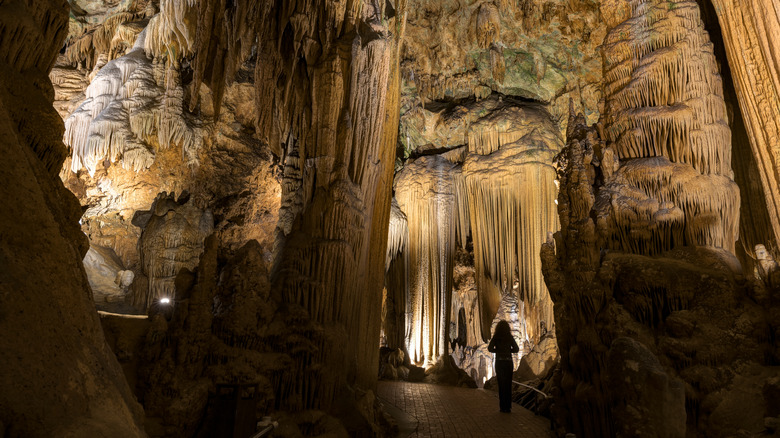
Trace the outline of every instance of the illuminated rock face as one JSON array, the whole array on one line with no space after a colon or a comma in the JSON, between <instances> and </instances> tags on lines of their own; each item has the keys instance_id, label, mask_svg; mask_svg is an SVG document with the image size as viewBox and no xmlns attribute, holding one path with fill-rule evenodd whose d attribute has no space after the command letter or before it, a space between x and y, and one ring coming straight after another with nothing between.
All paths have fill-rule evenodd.
<instances>
[{"instance_id":1,"label":"illuminated rock face","mask_svg":"<svg viewBox=\"0 0 780 438\"><path fill-rule=\"evenodd\" d=\"M397 175L395 180L396 196L400 209L405 212L409 226L409 295L407 312L411 319L407 321L408 326L407 349L413 363L433 364L439 356L447 354L447 331L449 323L450 296L452 289L452 276L455 248L455 164L439 156L431 156L418 159L410 163Z\"/></svg>"},{"instance_id":2,"label":"illuminated rock face","mask_svg":"<svg viewBox=\"0 0 780 438\"><path fill-rule=\"evenodd\" d=\"M176 69L167 69L160 63L153 64L144 51L146 31L142 31L130 52L126 55L111 61L101 68L85 92L87 98L66 120L65 142L72 150L71 171L78 172L83 166L93 175L98 165L104 161L119 162L123 168L138 172L152 166L157 148L164 149L173 144L181 145L186 164L194 165L197 161L197 154L202 142L201 129L192 125L191 116L183 114L183 93Z\"/></svg>"},{"instance_id":3,"label":"illuminated rock face","mask_svg":"<svg viewBox=\"0 0 780 438\"><path fill-rule=\"evenodd\" d=\"M622 172L631 172L634 161L646 165L660 159L631 160L615 170L617 163L596 128L585 128L583 117L569 122L568 144L561 154L559 209L562 231L541 248L543 271L555 306L556 330L561 359L557 416L567 430L583 436L633 435L639 433L660 436L685 436L693 431L703 435L730 436L740 429L759 429L773 402L761 394L776 360L776 347L757 334L766 330L777 332L770 301L757 299L765 288L753 288L744 282L737 258L725 248L673 242L673 249L647 256L647 246L609 248L597 223L598 199L612 188L607 177L618 178ZM741 401L755 414L724 417L734 406L734 399L741 390L754 395ZM698 187L699 199L709 200L706 188L716 193L723 188L715 184ZM637 216L631 225L634 234L650 224ZM718 226L721 218L708 218L709 225ZM642 242L642 233L635 239L626 238L625 242ZM664 166L652 166L647 172Z\"/></svg>"},{"instance_id":4,"label":"illuminated rock face","mask_svg":"<svg viewBox=\"0 0 780 438\"><path fill-rule=\"evenodd\" d=\"M399 206L408 219L409 245L391 265L392 269L402 263L409 263L408 285L396 277L400 270L388 274L388 294L396 294L395 305L404 300L406 321L405 344L412 362L431 364L447 352L447 341L458 345L455 354L456 363L464 367L479 381L492 375L492 356L479 350L490 337L497 318L522 319L522 333L518 332L519 344L539 342L539 325L553 322L552 303L543 281L537 254L547 234L558 229L555 201L557 191L553 159L562 144L558 128L542 106L493 97L481 101L461 104L443 111L442 121L457 118L468 123L459 136L467 144L439 155L424 156L408 162L396 177L395 188ZM457 241L465 248L470 235L474 248L472 260L459 268L457 291L451 290ZM499 313L499 302L514 299L516 311ZM399 239L394 233L390 235L391 244ZM397 295L397 288L404 288L405 294Z\"/></svg>"},{"instance_id":5,"label":"illuminated rock face","mask_svg":"<svg viewBox=\"0 0 780 438\"><path fill-rule=\"evenodd\" d=\"M317 327L328 336L311 339L317 349L299 369L291 395L305 408L326 408L348 385L369 388L375 386L382 293L386 258L387 233L390 216L400 88L399 53L408 2L324 1L278 1L264 3L260 12L276 11L260 15L258 60L255 76L259 110L258 136L269 143L283 159L282 192L272 286L280 290L285 302L303 308ZM299 10L306 10L312 13L303 16Z\"/></svg>"},{"instance_id":6,"label":"illuminated rock face","mask_svg":"<svg viewBox=\"0 0 780 438\"><path fill-rule=\"evenodd\" d=\"M534 106L506 106L495 110L472 124L469 131L469 153L466 159L463 172L468 199L471 234L473 238L476 273L482 313L482 337L488 339L490 335L489 326L496 314L502 295L513 294L528 307L529 329L527 334L534 342L538 342L538 329L540 321L552 321L552 304L543 281L538 254L547 234L559 230L555 202L557 196L556 175L553 159L563 145L557 128L544 109Z\"/></svg>"},{"instance_id":7,"label":"illuminated rock face","mask_svg":"<svg viewBox=\"0 0 780 438\"><path fill-rule=\"evenodd\" d=\"M605 34L597 3L585 0L547 1L543 0L507 1L478 0L466 2L450 0L415 0L414 7L409 10L403 61L404 83L400 139L407 151L444 147L441 143L429 141L431 135L449 138L456 145L464 145L463 136L449 135L450 127L437 123L439 104L472 98L483 99L492 93L543 102L564 128L570 98L594 123L599 117L601 92L601 54L598 48ZM417 123L424 118L428 123ZM468 127L461 123L460 130Z\"/></svg>"},{"instance_id":8,"label":"illuminated rock face","mask_svg":"<svg viewBox=\"0 0 780 438\"><path fill-rule=\"evenodd\" d=\"M383 292L382 321L380 347L388 347L394 349L406 349L411 335L407 321L412 316L408 313L411 309L409 302L409 229L407 217L398 205L397 199L393 198L392 202L388 235L386 266L385 287Z\"/></svg>"},{"instance_id":9,"label":"illuminated rock face","mask_svg":"<svg viewBox=\"0 0 780 438\"><path fill-rule=\"evenodd\" d=\"M203 240L212 233L214 228L214 220L210 210L203 211L194 206L188 199L175 200L173 192L169 195L163 193L156 199L148 213L140 213L147 216L139 224L143 229L139 242L141 264L148 283L137 287L132 302L138 309L146 310L164 298L172 299L176 294L175 283L177 274L183 269L191 270L196 267L203 251Z\"/></svg>"},{"instance_id":10,"label":"illuminated rock face","mask_svg":"<svg viewBox=\"0 0 780 438\"><path fill-rule=\"evenodd\" d=\"M562 231L542 247L543 272L553 299L561 359L559 415L567 430L583 436L637 435L681 437L692 433L727 437L739 429L759 430L771 401L760 395L775 354L761 353L777 349L754 335L771 325L771 311L765 314L751 297L762 294L743 283L741 269L734 255L739 223L739 191L732 179L730 137L720 78L709 39L703 29L697 4L692 1L604 1L601 6L609 31L604 44L605 111L603 127L586 128L583 116L569 121L567 145L561 155L559 210ZM732 408L737 387L756 396L745 402L756 415L730 416L728 421L718 419ZM568 410L580 412L572 417L564 413Z\"/></svg>"},{"instance_id":11,"label":"illuminated rock face","mask_svg":"<svg viewBox=\"0 0 780 438\"><path fill-rule=\"evenodd\" d=\"M87 210L81 220L92 245L115 251L122 264L86 261L109 273L125 266L137 273L133 288L141 308L162 295L190 301L169 325L160 316L154 321L144 379L148 414L166 417L169 429L194 435L209 393L201 378L262 380L264 400L280 410L325 409L351 389L373 387L380 324L386 345L406 347L414 361L431 362L444 355L443 369L457 363L478 381L493 374L484 343L498 319L511 319L521 348L540 341L542 324L561 331L563 400L568 429L586 435L630 434L638 428L658 436L677 436L688 427L715 436L730 407L714 393L735 394L745 382L729 380L737 360L765 375L764 363L777 363L777 348L762 339L780 339L775 291L777 272L769 254L760 253L756 271L763 285L750 295L774 316L762 321L755 304L735 297L742 280L732 272L740 199L731 175L726 112L712 50L692 1L588 0L547 1L441 0L287 0L223 2L219 0L106 1L74 0L68 45L51 74L57 111L68 119L65 137L72 149L62 177ZM775 205L776 82L773 35L778 28L768 0L715 0L768 205ZM32 92L10 92L8 137L26 138L48 173L55 174L66 151L59 146L60 131L52 114L33 108L52 92L41 76ZM563 173L557 253L541 239L558 228L553 158L560 149L570 100L590 125L603 116L600 128L589 130L572 122ZM131 219L151 206L159 192L191 192L189 204L156 202L160 210L142 235ZM8 45L0 38L2 49L27 75L45 44ZM78 207L38 207L52 210L66 238L76 242ZM130 401L107 352L87 361L109 364L100 384ZM543 358L526 358L535 376L555 354L555 343L544 337ZM396 184L397 207L391 204L393 161L398 133L403 147ZM559 321L553 322L552 302L540 275L540 248ZM89 313L78 311L72 324L91 334ZM82 238L74 251L44 241L61 255L87 251ZM742 376L758 401L756 378ZM386 286L385 313L379 313L383 278ZM201 254L203 238L213 231L207 253ZM32 21L52 18L35 8ZM63 283L86 285L60 272ZM24 155L7 154L13 162L25 163ZM653 390L632 393L633 384ZM95 330L90 343L103 345ZM65 30L45 24L46 33ZM47 69L56 53L44 56ZM713 319L734 329L726 333Z\"/></svg>"},{"instance_id":12,"label":"illuminated rock face","mask_svg":"<svg viewBox=\"0 0 780 438\"><path fill-rule=\"evenodd\" d=\"M739 227L739 190L732 180L731 159L731 138L723 95L722 83L713 52L713 46L706 33L695 1L668 2L643 0L630 2L622 11L607 4L601 7L611 9L604 49L605 57L606 108L604 120L604 135L607 142L605 188L597 199L597 226L607 248L651 255L683 245L713 246L734 253Z\"/></svg>"}]
</instances>

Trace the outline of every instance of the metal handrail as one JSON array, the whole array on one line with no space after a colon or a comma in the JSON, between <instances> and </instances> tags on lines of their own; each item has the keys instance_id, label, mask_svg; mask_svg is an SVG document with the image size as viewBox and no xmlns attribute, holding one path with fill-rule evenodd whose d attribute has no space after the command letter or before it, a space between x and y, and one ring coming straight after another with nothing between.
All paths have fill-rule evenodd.
<instances>
[{"instance_id":1,"label":"metal handrail","mask_svg":"<svg viewBox=\"0 0 780 438\"><path fill-rule=\"evenodd\" d=\"M258 431L253 435L249 438L260 438L272 431L278 426L278 422L271 420L271 417L264 417L262 422L258 422L258 426L263 428L262 430Z\"/></svg>"},{"instance_id":2,"label":"metal handrail","mask_svg":"<svg viewBox=\"0 0 780 438\"><path fill-rule=\"evenodd\" d=\"M546 398L550 398L550 396L541 391L536 388L526 384L518 382L513 380L512 382L519 385L527 388L539 393L540 394Z\"/></svg>"}]
</instances>

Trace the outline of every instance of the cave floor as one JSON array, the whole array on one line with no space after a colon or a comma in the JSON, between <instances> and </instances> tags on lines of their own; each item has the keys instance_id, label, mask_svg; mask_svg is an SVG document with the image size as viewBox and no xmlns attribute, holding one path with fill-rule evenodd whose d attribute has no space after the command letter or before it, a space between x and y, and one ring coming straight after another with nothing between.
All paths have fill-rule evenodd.
<instances>
[{"instance_id":1,"label":"cave floor","mask_svg":"<svg viewBox=\"0 0 780 438\"><path fill-rule=\"evenodd\" d=\"M421 383L386 381L379 381L377 391L378 395L381 399L413 417L418 423L417 429L408 436L414 437L551 437L550 422L546 418L540 417L518 405L513 405L512 414L499 413L497 393L481 389L460 388Z\"/></svg>"}]
</instances>

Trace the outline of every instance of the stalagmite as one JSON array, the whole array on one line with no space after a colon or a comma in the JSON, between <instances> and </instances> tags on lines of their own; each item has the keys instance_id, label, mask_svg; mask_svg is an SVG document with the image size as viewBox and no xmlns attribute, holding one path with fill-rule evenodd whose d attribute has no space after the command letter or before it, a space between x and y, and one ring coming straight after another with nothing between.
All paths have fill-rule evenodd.
<instances>
[{"instance_id":1,"label":"stalagmite","mask_svg":"<svg viewBox=\"0 0 780 438\"><path fill-rule=\"evenodd\" d=\"M631 160L608 179L607 189L601 192L597 206L600 232L608 247L641 254L655 254L680 245L718 246L734 253L739 224L739 191L732 180L730 131L728 126L722 86L712 46L702 24L696 2L691 0L672 3L658 0L632 0L624 15L610 17L610 31L605 40L606 109L604 131L608 144L620 160Z\"/></svg>"},{"instance_id":2,"label":"stalagmite","mask_svg":"<svg viewBox=\"0 0 780 438\"><path fill-rule=\"evenodd\" d=\"M547 113L540 107L505 106L472 124L469 131L469 153L463 169L469 206L468 210L474 243L475 264L482 311L483 337L489 337L487 324L493 321L501 295L513 293L513 284L518 283L517 298L540 314L535 320L552 321L552 306L543 279L538 255L542 244L548 233L559 229L555 200L557 196L556 177L553 158L563 145L557 129ZM536 328L531 328L531 334L536 334Z\"/></svg>"},{"instance_id":3,"label":"stalagmite","mask_svg":"<svg viewBox=\"0 0 780 438\"><path fill-rule=\"evenodd\" d=\"M734 409L732 396L746 387L762 388L776 360L763 353L774 343L761 341L757 335L771 325L772 317L763 318L766 297L744 284L742 269L734 254L739 224L740 194L731 174L731 138L717 63L695 1L603 0L600 8L609 30L604 46L605 112L601 123L587 128L584 117L571 110L566 146L558 158L560 187L558 202L562 228L543 245L541 255L545 278L555 305L557 339L561 354L557 416L567 430L580 436L619 436L638 435L680 437L688 435L730 436L749 428L761 429L761 418L738 418L722 421L721 414L735 409L740 417L751 408ZM755 401L740 399L745 406Z\"/></svg>"},{"instance_id":4,"label":"stalagmite","mask_svg":"<svg viewBox=\"0 0 780 438\"><path fill-rule=\"evenodd\" d=\"M409 226L409 264L412 269L410 273L409 300L410 307L407 311L412 318L407 321L411 331L407 347L412 362L431 364L440 356L446 354L448 350L446 342L452 281L453 260L455 249L455 218L456 214L455 187L453 172L456 165L439 156L426 156L407 164L397 176L395 182L396 198L401 209L406 214Z\"/></svg>"}]
</instances>

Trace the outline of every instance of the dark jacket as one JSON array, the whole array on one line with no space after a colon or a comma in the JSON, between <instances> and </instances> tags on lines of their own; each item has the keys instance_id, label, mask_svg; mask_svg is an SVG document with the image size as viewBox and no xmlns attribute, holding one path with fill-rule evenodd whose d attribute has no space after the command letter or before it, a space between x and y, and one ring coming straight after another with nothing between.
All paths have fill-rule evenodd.
<instances>
[{"instance_id":1,"label":"dark jacket","mask_svg":"<svg viewBox=\"0 0 780 438\"><path fill-rule=\"evenodd\" d=\"M519 348L513 337L498 337L494 336L491 340L488 346L488 351L496 354L496 359L500 360L511 359L511 354L519 352Z\"/></svg>"}]
</instances>

